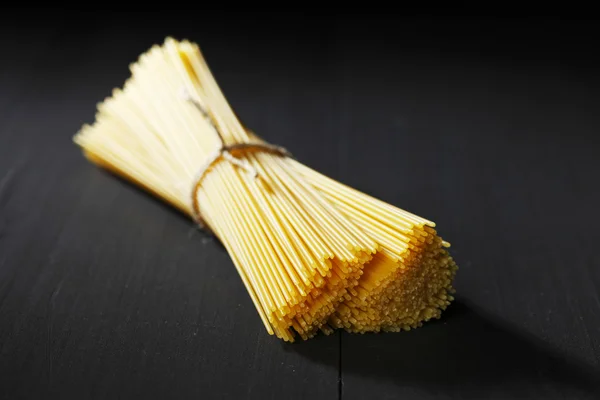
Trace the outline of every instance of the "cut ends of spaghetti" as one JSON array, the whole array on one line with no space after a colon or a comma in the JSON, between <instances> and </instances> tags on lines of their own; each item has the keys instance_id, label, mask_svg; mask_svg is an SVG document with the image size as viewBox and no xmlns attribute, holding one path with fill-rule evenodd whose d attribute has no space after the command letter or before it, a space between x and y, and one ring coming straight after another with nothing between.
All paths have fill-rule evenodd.
<instances>
[{"instance_id":1,"label":"cut ends of spaghetti","mask_svg":"<svg viewBox=\"0 0 600 400\"><path fill-rule=\"evenodd\" d=\"M432 318L438 318L453 299L453 282L457 267L448 251L449 244L438 235L433 222L358 191L310 168L283 152L261 151L273 147L243 126L220 89L198 46L191 42L167 38L163 44L153 46L130 66L131 77L99 105L94 123L83 127L74 138L90 161L119 175L195 219L199 217L225 247L267 331L286 341L309 339L320 332L328 334L338 328L357 333L405 330L418 327ZM208 161L207 165L198 179L198 171Z\"/></svg>"}]
</instances>

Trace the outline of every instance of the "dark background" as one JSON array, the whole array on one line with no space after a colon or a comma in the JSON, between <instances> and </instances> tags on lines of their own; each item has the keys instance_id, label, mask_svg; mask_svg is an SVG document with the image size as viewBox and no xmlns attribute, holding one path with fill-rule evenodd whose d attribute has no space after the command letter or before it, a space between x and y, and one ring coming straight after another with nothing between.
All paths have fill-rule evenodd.
<instances>
[{"instance_id":1,"label":"dark background","mask_svg":"<svg viewBox=\"0 0 600 400\"><path fill-rule=\"evenodd\" d=\"M370 15L238 14L181 9L177 12L75 13L66 10L0 11L0 394L4 399L85 398L417 399L480 398L597 399L600 392L600 257L597 250L600 195L598 21L552 17L514 18ZM303 162L339 180L437 222L440 233L453 244L452 252L460 267L456 282L457 300L440 320L408 333L320 336L308 342L286 344L267 334L225 251L184 217L148 195L89 164L70 140L83 123L93 122L95 105L128 77L128 63L167 35L198 42L224 91L242 120L266 139L289 148Z\"/></svg>"}]
</instances>

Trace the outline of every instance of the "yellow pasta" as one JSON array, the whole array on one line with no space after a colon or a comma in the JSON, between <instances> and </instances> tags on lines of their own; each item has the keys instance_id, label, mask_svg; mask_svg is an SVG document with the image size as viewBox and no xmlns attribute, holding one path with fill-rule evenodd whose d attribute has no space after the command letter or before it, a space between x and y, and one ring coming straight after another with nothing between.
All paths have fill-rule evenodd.
<instances>
[{"instance_id":1,"label":"yellow pasta","mask_svg":"<svg viewBox=\"0 0 600 400\"><path fill-rule=\"evenodd\" d=\"M227 250L267 331L286 341L311 338L320 331L330 334L336 327L356 332L395 331L419 326L428 319L437 317L450 302L456 265L446 250L447 244L437 234L431 222L350 188L307 167L282 150L265 142L241 124L222 93L196 43L167 38L161 46L155 45L130 66L132 76L100 104L93 124L83 126L74 139L90 161L130 180L188 215L213 232Z\"/></svg>"}]
</instances>

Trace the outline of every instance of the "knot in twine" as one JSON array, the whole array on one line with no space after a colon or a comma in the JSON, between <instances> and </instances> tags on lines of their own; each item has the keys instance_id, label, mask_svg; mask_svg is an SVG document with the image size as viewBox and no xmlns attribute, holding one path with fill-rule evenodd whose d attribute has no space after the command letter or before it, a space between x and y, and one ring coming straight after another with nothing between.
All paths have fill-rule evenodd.
<instances>
[{"instance_id":1,"label":"knot in twine","mask_svg":"<svg viewBox=\"0 0 600 400\"><path fill-rule=\"evenodd\" d=\"M197 192L201 186L203 180L212 165L221 160L225 160L236 166L245 170L255 179L259 176L258 171L245 160L235 157L234 154L243 154L249 152L265 152L285 157L293 157L291 153L285 148L267 143L253 142L249 142L226 145L222 135L214 119L204 108L200 103L193 98L185 88L182 89L182 97L186 100L191 102L198 110L210 123L214 129L219 140L219 147L211 154L197 172L192 183L191 198L193 217L195 221L200 227L213 233L201 215Z\"/></svg>"}]
</instances>

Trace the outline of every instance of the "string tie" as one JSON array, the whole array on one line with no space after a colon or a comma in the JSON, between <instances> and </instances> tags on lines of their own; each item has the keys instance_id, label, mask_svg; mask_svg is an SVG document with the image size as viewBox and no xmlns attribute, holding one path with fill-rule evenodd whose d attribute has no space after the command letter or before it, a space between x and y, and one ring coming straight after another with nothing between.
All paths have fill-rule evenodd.
<instances>
[{"instance_id":1,"label":"string tie","mask_svg":"<svg viewBox=\"0 0 600 400\"><path fill-rule=\"evenodd\" d=\"M197 100L190 96L189 92L184 88L181 93L184 99L192 103L196 108L210 123L214 129L219 140L219 146L207 159L197 172L193 180L191 194L191 199L193 218L198 225L207 230L211 230L201 215L197 192L201 186L202 182L208 171L213 165L219 161L224 160L246 171L252 178L256 179L259 175L257 170L245 160L235 156L241 155L251 152L264 152L278 155L284 157L293 157L291 153L285 148L267 143L255 142L248 142L226 145L218 126L214 119Z\"/></svg>"}]
</instances>

